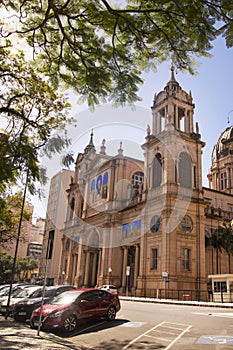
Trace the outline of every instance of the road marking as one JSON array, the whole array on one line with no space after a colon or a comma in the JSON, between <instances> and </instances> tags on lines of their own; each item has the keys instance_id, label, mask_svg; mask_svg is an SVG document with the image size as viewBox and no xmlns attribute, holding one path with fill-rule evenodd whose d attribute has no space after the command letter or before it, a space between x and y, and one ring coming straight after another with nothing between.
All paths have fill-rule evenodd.
<instances>
[{"instance_id":1,"label":"road marking","mask_svg":"<svg viewBox=\"0 0 233 350\"><path fill-rule=\"evenodd\" d=\"M170 349L172 345L176 343L185 333L189 331L189 330L192 326L190 325L185 328L187 329L184 329L182 333L178 334L180 335L176 337L165 349L166 350Z\"/></svg>"},{"instance_id":2,"label":"road marking","mask_svg":"<svg viewBox=\"0 0 233 350\"><path fill-rule=\"evenodd\" d=\"M159 324L154 327L153 327L139 336L135 338L126 345L122 350L125 350L126 349L131 345L141 338L146 335L150 332L157 328L163 324L165 323L163 322Z\"/></svg>"},{"instance_id":3,"label":"road marking","mask_svg":"<svg viewBox=\"0 0 233 350\"><path fill-rule=\"evenodd\" d=\"M197 312L192 312L192 314L194 314L206 316L222 317L229 318L233 318L233 313L213 313Z\"/></svg>"},{"instance_id":4,"label":"road marking","mask_svg":"<svg viewBox=\"0 0 233 350\"><path fill-rule=\"evenodd\" d=\"M119 327L137 328L142 326L146 323L144 322L127 322L125 323L120 325Z\"/></svg>"},{"instance_id":5,"label":"road marking","mask_svg":"<svg viewBox=\"0 0 233 350\"><path fill-rule=\"evenodd\" d=\"M206 336L201 336L196 342L196 344L228 344L233 345L233 336L215 335L204 335Z\"/></svg>"},{"instance_id":6,"label":"road marking","mask_svg":"<svg viewBox=\"0 0 233 350\"><path fill-rule=\"evenodd\" d=\"M209 313L210 316L221 317L233 318L233 313Z\"/></svg>"},{"instance_id":7,"label":"road marking","mask_svg":"<svg viewBox=\"0 0 233 350\"><path fill-rule=\"evenodd\" d=\"M184 324L177 323L173 323L164 321L151 328L137 337L135 338L126 345L124 347L122 350L125 350L138 341L143 337L149 337L158 340L167 342L171 342L166 346L166 349L164 346L164 350L167 350L178 340L193 326ZM176 337L171 341L169 339L160 337L156 337L152 335L149 335L149 333L152 333L156 331L160 326L166 334L166 328L170 329L168 330L175 329L173 330L181 332L176 336L174 332L172 335ZM170 336L171 335L170 331L168 331Z\"/></svg>"}]
</instances>

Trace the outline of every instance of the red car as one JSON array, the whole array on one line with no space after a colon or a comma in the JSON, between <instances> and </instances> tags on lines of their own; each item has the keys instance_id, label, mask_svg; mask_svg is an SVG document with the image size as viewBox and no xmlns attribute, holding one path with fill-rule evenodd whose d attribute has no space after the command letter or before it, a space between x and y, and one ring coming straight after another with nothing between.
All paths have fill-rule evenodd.
<instances>
[{"instance_id":1,"label":"red car","mask_svg":"<svg viewBox=\"0 0 233 350\"><path fill-rule=\"evenodd\" d=\"M118 295L112 294L103 290L92 288L86 289L78 289L65 292L56 297L48 304L44 304L42 308L41 319L41 329L50 331L60 329L66 332L72 332L77 328L78 324L91 320L105 318L109 321L114 320L118 311L120 310L120 303ZM41 308L37 308L32 314L30 321L31 328L38 328L40 317Z\"/></svg>"}]
</instances>

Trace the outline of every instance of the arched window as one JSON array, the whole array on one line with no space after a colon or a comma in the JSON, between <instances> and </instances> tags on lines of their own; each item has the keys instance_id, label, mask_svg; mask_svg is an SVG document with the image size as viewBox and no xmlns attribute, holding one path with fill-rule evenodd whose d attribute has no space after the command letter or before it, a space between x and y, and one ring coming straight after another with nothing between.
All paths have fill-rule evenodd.
<instances>
[{"instance_id":1,"label":"arched window","mask_svg":"<svg viewBox=\"0 0 233 350\"><path fill-rule=\"evenodd\" d=\"M144 180L144 174L141 172L137 172L133 174L132 179L132 184L133 186L139 184L137 185L142 184L143 184Z\"/></svg>"},{"instance_id":2,"label":"arched window","mask_svg":"<svg viewBox=\"0 0 233 350\"><path fill-rule=\"evenodd\" d=\"M154 188L160 186L162 181L162 158L160 153L157 153L154 158L153 161L153 170L152 187Z\"/></svg>"},{"instance_id":3,"label":"arched window","mask_svg":"<svg viewBox=\"0 0 233 350\"><path fill-rule=\"evenodd\" d=\"M74 197L73 197L70 204L69 219L70 220L72 220L74 215L75 201Z\"/></svg>"},{"instance_id":4,"label":"arched window","mask_svg":"<svg viewBox=\"0 0 233 350\"><path fill-rule=\"evenodd\" d=\"M133 174L132 178L132 182L133 192L132 197L134 198L139 195L141 195L143 190L144 176L143 172L137 172Z\"/></svg>"},{"instance_id":5,"label":"arched window","mask_svg":"<svg viewBox=\"0 0 233 350\"><path fill-rule=\"evenodd\" d=\"M192 188L192 165L191 158L188 153L184 152L183 151L180 155L179 162L179 180L180 186L188 188Z\"/></svg>"}]
</instances>

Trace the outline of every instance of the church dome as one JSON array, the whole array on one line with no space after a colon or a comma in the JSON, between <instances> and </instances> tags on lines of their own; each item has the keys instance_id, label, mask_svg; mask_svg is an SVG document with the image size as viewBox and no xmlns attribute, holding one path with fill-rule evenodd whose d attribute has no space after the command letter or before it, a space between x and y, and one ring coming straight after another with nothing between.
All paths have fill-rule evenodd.
<instances>
[{"instance_id":1,"label":"church dome","mask_svg":"<svg viewBox=\"0 0 233 350\"><path fill-rule=\"evenodd\" d=\"M231 127L227 127L225 131L222 132L220 136L213 149L212 154L212 164L216 161L229 155L229 154L233 154L233 126L229 126Z\"/></svg>"}]
</instances>

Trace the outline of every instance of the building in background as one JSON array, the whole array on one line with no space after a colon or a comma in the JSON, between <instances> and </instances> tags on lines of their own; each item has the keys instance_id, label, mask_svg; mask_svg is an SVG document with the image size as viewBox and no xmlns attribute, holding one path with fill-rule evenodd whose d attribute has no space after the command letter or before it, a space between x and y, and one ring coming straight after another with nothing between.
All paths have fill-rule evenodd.
<instances>
[{"instance_id":1,"label":"building in background","mask_svg":"<svg viewBox=\"0 0 233 350\"><path fill-rule=\"evenodd\" d=\"M40 269L39 274L42 279L44 278L45 270L47 268L46 276L47 280L46 283L50 285L58 284L59 280L60 272L60 263L62 248L62 237L61 230L64 226L66 215L68 202L67 201L67 193L66 191L72 181L74 175L74 171L64 169L52 177L50 184L50 188L47 207L46 219L43 243L42 256L40 264ZM46 256L48 258L46 261Z\"/></svg>"},{"instance_id":2,"label":"building in background","mask_svg":"<svg viewBox=\"0 0 233 350\"><path fill-rule=\"evenodd\" d=\"M43 218L37 218L35 224L31 224L29 240L27 252L27 256L29 256L35 259L39 259L40 261L42 254L42 246L44 234L45 224L45 219Z\"/></svg>"},{"instance_id":3,"label":"building in background","mask_svg":"<svg viewBox=\"0 0 233 350\"><path fill-rule=\"evenodd\" d=\"M106 154L105 139L98 154L95 149L92 132L90 140L84 151L78 154L71 181L62 183L63 188L59 190L61 174L55 177L50 190L51 200L48 205L48 213L53 209L63 213L59 217L59 235L52 219L52 212L46 217L46 234L44 246L48 247L49 265L48 276L59 282L85 287L106 284L115 284L121 293L139 296L162 297L180 299L186 297L198 300L207 300L212 291L211 275L226 274L233 270L233 262L224 251L220 254L211 246L206 245L207 240L224 220L228 225L233 217L233 198L232 194L233 178L233 160L232 156L233 134L233 127L229 127L222 133L213 150L211 170L209 176L210 189L202 186L202 150L205 144L201 139L198 123L194 123L194 111L195 107L191 93L184 91L176 80L172 70L170 79L162 91L154 95L152 109L152 125L147 127L145 142L142 146L144 161L125 156L121 144L116 155L112 157ZM58 202L58 193L67 193Z\"/></svg>"}]
</instances>

